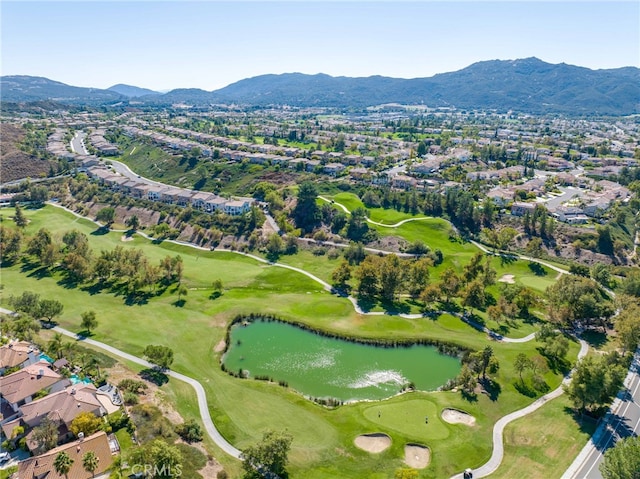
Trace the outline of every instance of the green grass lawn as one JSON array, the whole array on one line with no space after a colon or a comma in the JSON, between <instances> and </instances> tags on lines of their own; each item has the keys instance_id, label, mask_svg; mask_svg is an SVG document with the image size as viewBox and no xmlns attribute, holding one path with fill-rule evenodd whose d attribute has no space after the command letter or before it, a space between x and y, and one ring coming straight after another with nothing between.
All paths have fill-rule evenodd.
<instances>
[{"instance_id":1,"label":"green grass lawn","mask_svg":"<svg viewBox=\"0 0 640 479\"><path fill-rule=\"evenodd\" d=\"M27 290L37 291L43 298L58 298L66 307L58 323L73 331L80 331L80 313L89 309L97 310L99 324L92 337L139 356L147 344L166 344L176 350L173 369L199 380L205 387L213 420L224 436L240 449L257 441L266 429L288 429L294 438L291 454L291 477L320 478L338 477L387 478L401 465L405 442L419 442L432 448L432 463L419 477L444 478L465 467L477 467L490 456L491 427L498 418L531 402L532 398L521 395L515 388L517 377L511 366L517 353L536 354L536 342L520 344L490 342L501 364L497 378L501 389L495 398L480 393L475 401L467 401L454 392L408 393L375 403L364 402L329 409L311 402L294 391L269 383L234 378L221 371L216 347L224 337L228 322L237 314L270 313L324 330L352 336L402 339L429 338L453 343L477 350L489 343L486 336L451 315L413 320L392 316L363 316L355 314L350 303L323 290L319 284L299 273L263 264L238 254L218 252L201 252L187 247L167 243L155 244L138 237L129 242L121 242L122 233L95 234L96 226L52 206L25 211L31 222L27 228L28 235L45 225L59 238L66 230L75 228L89 235L91 247L96 251L117 246L141 248L153 263L166 256L180 254L184 261L184 282L190 290L182 307L176 306L176 295L171 288L142 305L126 305L122 297L107 291L97 292L83 288L65 288L58 272L43 276L36 270L22 270L20 264L2 268L1 302L6 308L8 296ZM389 450L377 455L371 455L356 448L352 442L357 435L365 432L386 432L394 442ZM195 396L189 388L172 379L166 388L185 418L198 416ZM443 423L439 415L443 407L457 407L477 417L477 425L471 428ZM210 300L211 282L221 278L225 288L222 297ZM207 443L229 471L237 471L237 464ZM550 372L545 377L550 389L558 386L561 377ZM314 266L319 276L327 274L333 265ZM314 258L304 253L298 259L311 268ZM429 427L423 427L424 420L417 422L425 414L430 417ZM570 357L575 358L578 345L572 344ZM3 217L10 216L11 210L2 210Z\"/></svg>"},{"instance_id":2,"label":"green grass lawn","mask_svg":"<svg viewBox=\"0 0 640 479\"><path fill-rule=\"evenodd\" d=\"M580 423L574 418L569 410L570 404L566 396L562 396L549 402L532 414L517 420L507 426L504 433L505 455L502 464L491 477L498 479L507 479L516 477L524 479L535 479L543 477L558 477L568 468L595 430L595 423L587 421Z\"/></svg>"}]
</instances>

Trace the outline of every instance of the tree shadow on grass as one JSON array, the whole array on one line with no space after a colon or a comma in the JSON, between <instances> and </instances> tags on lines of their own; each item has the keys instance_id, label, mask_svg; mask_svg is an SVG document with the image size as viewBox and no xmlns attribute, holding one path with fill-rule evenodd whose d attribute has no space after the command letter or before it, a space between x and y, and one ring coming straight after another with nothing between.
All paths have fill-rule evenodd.
<instances>
[{"instance_id":1,"label":"tree shadow on grass","mask_svg":"<svg viewBox=\"0 0 640 479\"><path fill-rule=\"evenodd\" d=\"M407 314L410 312L410 306L406 303L402 302L390 301L385 301L380 303L386 313L390 315Z\"/></svg>"},{"instance_id":2,"label":"tree shadow on grass","mask_svg":"<svg viewBox=\"0 0 640 479\"><path fill-rule=\"evenodd\" d=\"M186 299L182 299L184 298L177 300L170 304L174 305L172 306L183 308L186 303Z\"/></svg>"},{"instance_id":3,"label":"tree shadow on grass","mask_svg":"<svg viewBox=\"0 0 640 479\"><path fill-rule=\"evenodd\" d=\"M491 401L496 402L501 392L501 388L500 384L488 378L485 379L480 379L479 382L483 389L483 392L488 396Z\"/></svg>"},{"instance_id":4,"label":"tree shadow on grass","mask_svg":"<svg viewBox=\"0 0 640 479\"><path fill-rule=\"evenodd\" d=\"M148 368L140 371L139 376L143 379L148 381L158 386L161 386L169 381L169 376L162 371L156 368Z\"/></svg>"},{"instance_id":5,"label":"tree shadow on grass","mask_svg":"<svg viewBox=\"0 0 640 479\"><path fill-rule=\"evenodd\" d=\"M574 408L567 406L563 408L565 414L572 417L573 420L579 425L580 431L589 435L593 434L597 428L599 423L599 418L593 417L585 414L581 414L577 412Z\"/></svg>"},{"instance_id":6,"label":"tree shadow on grass","mask_svg":"<svg viewBox=\"0 0 640 479\"><path fill-rule=\"evenodd\" d=\"M91 295L99 294L100 293L109 286L105 283L99 281L93 284L84 286L80 288L82 291L87 292Z\"/></svg>"},{"instance_id":7,"label":"tree shadow on grass","mask_svg":"<svg viewBox=\"0 0 640 479\"><path fill-rule=\"evenodd\" d=\"M47 267L39 265L40 264L36 264L28 267L22 266L20 271L24 273L28 272L27 277L35 279L40 280L44 278L48 278L52 276L51 271Z\"/></svg>"},{"instance_id":8,"label":"tree shadow on grass","mask_svg":"<svg viewBox=\"0 0 640 479\"><path fill-rule=\"evenodd\" d=\"M540 264L536 262L529 262L528 265L529 269L537 276L544 276L548 275L548 273L546 269Z\"/></svg>"},{"instance_id":9,"label":"tree shadow on grass","mask_svg":"<svg viewBox=\"0 0 640 479\"><path fill-rule=\"evenodd\" d=\"M513 383L515 388L520 394L521 394L527 397L533 398L537 395L536 391L530 386L526 383L522 381L518 380L517 380Z\"/></svg>"},{"instance_id":10,"label":"tree shadow on grass","mask_svg":"<svg viewBox=\"0 0 640 479\"><path fill-rule=\"evenodd\" d=\"M109 233L110 229L108 227L103 226L99 227L90 233L91 235L96 236L101 236Z\"/></svg>"},{"instance_id":11,"label":"tree shadow on grass","mask_svg":"<svg viewBox=\"0 0 640 479\"><path fill-rule=\"evenodd\" d=\"M360 297L356 299L358 305L365 313L370 311L376 304L376 301L372 299L364 297Z\"/></svg>"},{"instance_id":12,"label":"tree shadow on grass","mask_svg":"<svg viewBox=\"0 0 640 479\"><path fill-rule=\"evenodd\" d=\"M507 253L500 253L500 260L501 266L508 265L512 264L518 260L518 258L516 255Z\"/></svg>"},{"instance_id":13,"label":"tree shadow on grass","mask_svg":"<svg viewBox=\"0 0 640 479\"><path fill-rule=\"evenodd\" d=\"M461 397L466 401L470 403L474 403L478 402L478 398L476 393L474 392L470 393L466 391L462 390L461 393Z\"/></svg>"}]
</instances>

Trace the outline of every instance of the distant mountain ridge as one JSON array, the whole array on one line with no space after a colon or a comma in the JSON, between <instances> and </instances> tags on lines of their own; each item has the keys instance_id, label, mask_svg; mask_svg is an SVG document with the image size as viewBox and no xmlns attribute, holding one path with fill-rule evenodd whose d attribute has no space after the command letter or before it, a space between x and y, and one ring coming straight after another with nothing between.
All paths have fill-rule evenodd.
<instances>
[{"instance_id":1,"label":"distant mountain ridge","mask_svg":"<svg viewBox=\"0 0 640 479\"><path fill-rule=\"evenodd\" d=\"M162 93L145 88L123 84L117 84L108 88L107 90L112 91L124 96L129 97L139 97L147 95L158 95Z\"/></svg>"},{"instance_id":2,"label":"distant mountain ridge","mask_svg":"<svg viewBox=\"0 0 640 479\"><path fill-rule=\"evenodd\" d=\"M0 97L3 102L27 102L45 100L50 100L65 103L101 103L122 100L127 98L116 92L101 89L78 87L72 86L42 77L24 76L0 76Z\"/></svg>"},{"instance_id":3,"label":"distant mountain ridge","mask_svg":"<svg viewBox=\"0 0 640 479\"><path fill-rule=\"evenodd\" d=\"M335 77L324 74L309 75L300 73L270 74L244 79L212 92L192 88L172 90L164 94L154 93L135 97L136 101L151 105L167 105L182 103L197 106L216 104L277 105L358 108L389 103L422 104L431 107L455 107L461 109L494 109L500 111L511 110L532 113L561 113L571 115L624 115L640 113L640 69L635 67L598 70L564 64L550 64L533 57L516 60L492 60L475 63L458 71L439 74L426 78L404 79L379 76L361 78ZM117 85L108 90L80 89L49 80L33 77L1 77L2 101L30 101L23 98L63 100L61 96L43 96L48 90L34 88L34 83L51 82L51 91L62 95L64 85L77 102L82 102L82 94L94 101L127 101L124 90L113 91ZM146 89L131 87L136 92ZM17 96L23 100L8 100Z\"/></svg>"}]
</instances>

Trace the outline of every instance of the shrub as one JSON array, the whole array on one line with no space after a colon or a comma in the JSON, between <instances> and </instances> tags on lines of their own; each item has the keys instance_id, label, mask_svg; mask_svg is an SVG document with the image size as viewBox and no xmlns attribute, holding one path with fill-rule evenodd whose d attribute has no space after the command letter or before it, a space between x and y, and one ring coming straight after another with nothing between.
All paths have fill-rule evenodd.
<instances>
[{"instance_id":1,"label":"shrub","mask_svg":"<svg viewBox=\"0 0 640 479\"><path fill-rule=\"evenodd\" d=\"M191 419L183 423L175 426L175 432L185 441L189 443L202 441L203 437L202 429L198 423L195 420Z\"/></svg>"}]
</instances>

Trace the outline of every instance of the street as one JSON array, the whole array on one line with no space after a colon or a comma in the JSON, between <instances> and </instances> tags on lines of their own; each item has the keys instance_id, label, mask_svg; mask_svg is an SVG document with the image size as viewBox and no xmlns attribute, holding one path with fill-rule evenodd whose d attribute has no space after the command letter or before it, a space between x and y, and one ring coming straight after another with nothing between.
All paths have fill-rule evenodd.
<instances>
[{"instance_id":1,"label":"street","mask_svg":"<svg viewBox=\"0 0 640 479\"><path fill-rule=\"evenodd\" d=\"M625 382L626 389L619 395L612 407L611 411L571 466L561 478L566 479L603 479L599 466L603 459L603 454L609 448L614 446L617 440L631 436L638 436L640 429L640 352L637 351Z\"/></svg>"}]
</instances>

